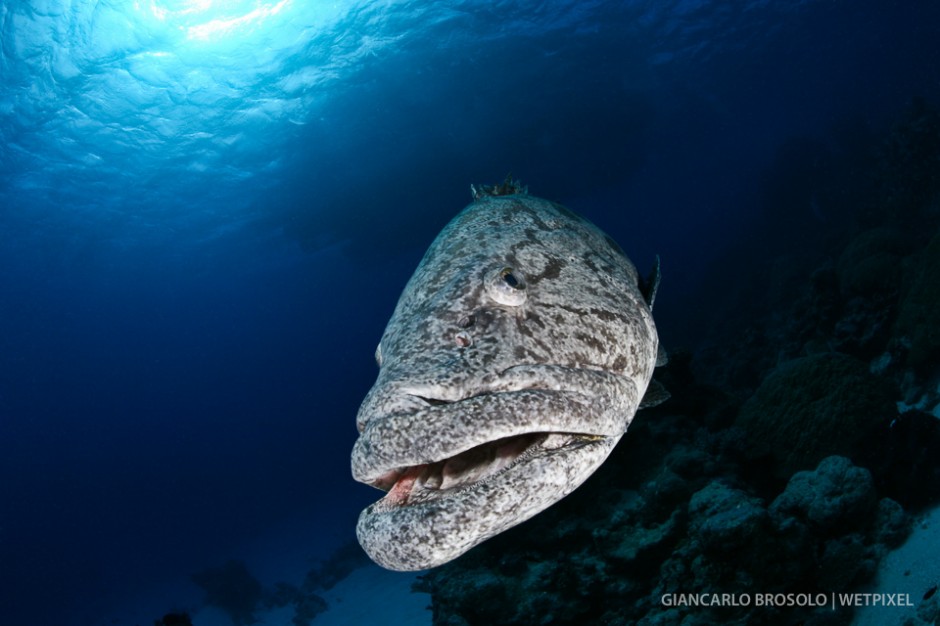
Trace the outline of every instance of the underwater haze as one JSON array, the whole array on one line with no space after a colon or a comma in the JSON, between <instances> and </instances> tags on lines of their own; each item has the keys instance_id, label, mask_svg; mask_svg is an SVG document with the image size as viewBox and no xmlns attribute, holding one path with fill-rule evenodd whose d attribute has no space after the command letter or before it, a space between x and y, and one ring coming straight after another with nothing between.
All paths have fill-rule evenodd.
<instances>
[{"instance_id":1,"label":"underwater haze","mask_svg":"<svg viewBox=\"0 0 940 626\"><path fill-rule=\"evenodd\" d=\"M533 193L582 213L614 237L644 275L660 254L664 275L656 306L656 324L665 347L701 356L745 345L726 313L744 310L765 289L800 289L826 258L836 260L870 196L871 159L902 121L940 106L940 5L934 2L642 0L572 2L211 0L3 0L0 14L0 623L42 626L151 624L175 610L198 617L204 604L221 608L237 626L262 607L225 608L199 573L237 562L265 585L302 580L306 571L353 541L357 514L380 493L353 481L349 469L357 408L377 375L373 353L404 285L438 231L471 200L470 183L498 183L511 173ZM776 363L763 362L746 382L706 365L710 382L743 402ZM774 283L758 272L795 251L806 261L806 276ZM936 231L936 187L928 187L923 220L911 231L929 239ZM829 341L829 347L866 363L892 350L887 337L856 352ZM930 382L936 357L933 344L910 371ZM427 582L436 623L444 625L444 590ZM765 338L748 348L777 356L786 352ZM784 488L770 479L752 490L759 498ZM371 623L396 623L391 609ZM915 237L903 254L927 247Z\"/></svg>"}]
</instances>

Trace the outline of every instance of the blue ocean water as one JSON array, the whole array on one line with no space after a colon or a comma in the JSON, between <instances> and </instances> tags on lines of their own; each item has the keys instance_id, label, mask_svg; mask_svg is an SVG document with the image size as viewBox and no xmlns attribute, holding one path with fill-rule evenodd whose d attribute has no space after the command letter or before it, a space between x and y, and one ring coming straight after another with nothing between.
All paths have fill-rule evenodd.
<instances>
[{"instance_id":1,"label":"blue ocean water","mask_svg":"<svg viewBox=\"0 0 940 626\"><path fill-rule=\"evenodd\" d=\"M537 195L557 200L591 218L613 236L643 270L660 253L665 271L656 317L664 342L692 346L705 331L716 293L700 286L731 283L744 259L722 260L763 231L766 171L787 147L808 137L837 153L851 148L850 138L884 132L916 96L940 103L940 5L927 2L718 2L705 0L548 2L211 0L35 0L0 4L0 622L10 624L124 624L117 608L127 599L233 557L244 558L273 579L352 540L356 516L375 494L348 475L356 409L376 376L372 353L402 287L434 235L470 198L469 183L498 182L511 172ZM819 197L792 198L791 214L824 230L838 224L844 209ZM805 237L783 229L760 245L770 249L806 245Z\"/></svg>"}]
</instances>

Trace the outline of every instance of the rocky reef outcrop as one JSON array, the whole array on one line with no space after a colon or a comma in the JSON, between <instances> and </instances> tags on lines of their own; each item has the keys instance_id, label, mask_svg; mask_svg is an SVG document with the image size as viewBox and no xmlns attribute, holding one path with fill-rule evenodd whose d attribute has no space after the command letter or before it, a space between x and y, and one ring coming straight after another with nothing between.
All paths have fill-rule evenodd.
<instances>
[{"instance_id":1,"label":"rocky reef outcrop","mask_svg":"<svg viewBox=\"0 0 940 626\"><path fill-rule=\"evenodd\" d=\"M743 406L735 424L745 433L748 457L755 459L766 456L772 457L771 465L776 475L785 478L797 471L812 468L824 457L836 454L857 458L863 453L863 446L878 429L885 429L897 415L895 400L897 394L888 382L871 374L865 364L854 358L840 353L821 353L788 361L780 365L767 376L752 397Z\"/></svg>"},{"instance_id":2,"label":"rocky reef outcrop","mask_svg":"<svg viewBox=\"0 0 940 626\"><path fill-rule=\"evenodd\" d=\"M924 249L909 259L907 266L907 274L892 337L895 346L905 351L905 363L921 376L930 377L940 358L940 278L940 234L938 232Z\"/></svg>"},{"instance_id":3,"label":"rocky reef outcrop","mask_svg":"<svg viewBox=\"0 0 940 626\"><path fill-rule=\"evenodd\" d=\"M314 564L300 585L282 581L266 587L252 575L244 561L232 560L221 566L207 568L193 575L191 580L205 592L204 604L219 609L227 615L234 626L241 626L258 623L257 615L264 610L288 608L292 609L291 625L296 626L309 626L317 616L327 610L328 606L321 593L330 589L356 569L370 563L356 542L350 542L342 546L327 558Z\"/></svg>"}]
</instances>

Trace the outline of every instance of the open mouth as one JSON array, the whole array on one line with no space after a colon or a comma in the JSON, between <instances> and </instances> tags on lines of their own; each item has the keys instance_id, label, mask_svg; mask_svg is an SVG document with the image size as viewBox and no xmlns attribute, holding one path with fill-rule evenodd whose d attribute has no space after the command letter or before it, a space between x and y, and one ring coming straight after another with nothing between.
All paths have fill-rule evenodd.
<instances>
[{"instance_id":1,"label":"open mouth","mask_svg":"<svg viewBox=\"0 0 940 626\"><path fill-rule=\"evenodd\" d=\"M436 500L490 481L529 458L543 453L556 452L564 448L585 445L605 438L601 436L566 433L536 432L507 437L484 443L440 461L390 471L370 484L387 492L386 496L376 505L383 509L391 509Z\"/></svg>"}]
</instances>

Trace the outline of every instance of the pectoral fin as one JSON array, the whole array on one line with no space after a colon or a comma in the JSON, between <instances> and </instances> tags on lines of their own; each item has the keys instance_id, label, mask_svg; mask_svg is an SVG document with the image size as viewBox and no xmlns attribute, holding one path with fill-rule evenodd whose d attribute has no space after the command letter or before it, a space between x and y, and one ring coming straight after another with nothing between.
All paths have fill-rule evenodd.
<instances>
[{"instance_id":1,"label":"pectoral fin","mask_svg":"<svg viewBox=\"0 0 940 626\"><path fill-rule=\"evenodd\" d=\"M654 379L649 382L649 386L639 405L639 409L644 409L656 406L668 400L671 396L668 390L659 382Z\"/></svg>"}]
</instances>

